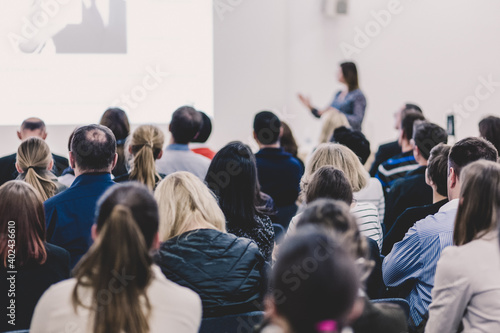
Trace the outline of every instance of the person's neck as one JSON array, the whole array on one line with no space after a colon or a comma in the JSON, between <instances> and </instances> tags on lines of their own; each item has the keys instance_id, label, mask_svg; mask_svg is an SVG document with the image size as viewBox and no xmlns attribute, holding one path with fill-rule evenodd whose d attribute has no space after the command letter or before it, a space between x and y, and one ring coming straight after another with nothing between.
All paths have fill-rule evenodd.
<instances>
[{"instance_id":1,"label":"person's neck","mask_svg":"<svg viewBox=\"0 0 500 333\"><path fill-rule=\"evenodd\" d=\"M433 190L433 202L434 204L443 200L447 199L448 198L440 194L435 190Z\"/></svg>"},{"instance_id":2,"label":"person's neck","mask_svg":"<svg viewBox=\"0 0 500 333\"><path fill-rule=\"evenodd\" d=\"M169 142L170 145L174 144L183 145L189 145L187 144L183 144L175 142L174 138L173 137L172 135Z\"/></svg>"},{"instance_id":3,"label":"person's neck","mask_svg":"<svg viewBox=\"0 0 500 333\"><path fill-rule=\"evenodd\" d=\"M81 175L88 174L103 173L107 173L111 174L111 170L107 169L99 170L80 170L81 169L77 168L78 167L74 168L75 176L75 178Z\"/></svg>"},{"instance_id":4,"label":"person's neck","mask_svg":"<svg viewBox=\"0 0 500 333\"><path fill-rule=\"evenodd\" d=\"M259 143L259 147L260 149L271 148L280 148L280 145L279 140L277 143L271 144L266 145Z\"/></svg>"},{"instance_id":5,"label":"person's neck","mask_svg":"<svg viewBox=\"0 0 500 333\"><path fill-rule=\"evenodd\" d=\"M419 157L418 160L416 157L416 160L419 166L427 166L428 164L428 160L424 159L423 157Z\"/></svg>"},{"instance_id":6,"label":"person's neck","mask_svg":"<svg viewBox=\"0 0 500 333\"><path fill-rule=\"evenodd\" d=\"M405 153L406 153L413 150L413 148L409 141L405 140L403 140L401 146L402 152Z\"/></svg>"}]
</instances>

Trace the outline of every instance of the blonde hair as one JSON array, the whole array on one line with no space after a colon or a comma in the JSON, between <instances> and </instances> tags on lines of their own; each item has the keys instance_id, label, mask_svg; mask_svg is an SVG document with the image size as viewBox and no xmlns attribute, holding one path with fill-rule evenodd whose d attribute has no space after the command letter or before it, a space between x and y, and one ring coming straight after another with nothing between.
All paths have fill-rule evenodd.
<instances>
[{"instance_id":1,"label":"blonde hair","mask_svg":"<svg viewBox=\"0 0 500 333\"><path fill-rule=\"evenodd\" d=\"M215 229L226 233L225 220L223 212L219 207L214 195L200 179L188 172L176 172L171 174L161 181L156 190L154 195L159 207L160 221L159 233L161 241L165 241L181 234L191 229L194 224L201 224L204 228Z\"/></svg>"},{"instance_id":2,"label":"blonde hair","mask_svg":"<svg viewBox=\"0 0 500 333\"><path fill-rule=\"evenodd\" d=\"M164 134L158 127L151 125L143 125L134 130L129 143L132 150L133 158L131 164L130 178L146 185L151 190L153 190L156 184L156 180L161 178L156 170L155 161L163 148L164 140Z\"/></svg>"},{"instance_id":3,"label":"blonde hair","mask_svg":"<svg viewBox=\"0 0 500 333\"><path fill-rule=\"evenodd\" d=\"M350 126L346 116L342 113L335 110L328 109L321 117L322 121L322 126L319 141L320 144L329 142L335 130L336 129L343 126L350 128Z\"/></svg>"},{"instance_id":4,"label":"blonde hair","mask_svg":"<svg viewBox=\"0 0 500 333\"><path fill-rule=\"evenodd\" d=\"M302 193L305 193L308 185L313 174L319 169L324 166L332 166L344 172L352 187L353 192L357 192L364 188L368 184L369 176L356 154L348 148L342 145L334 143L324 143L319 145L312 155L306 166L304 174L301 181L301 187Z\"/></svg>"},{"instance_id":5,"label":"blonde hair","mask_svg":"<svg viewBox=\"0 0 500 333\"><path fill-rule=\"evenodd\" d=\"M31 137L22 142L18 148L16 160L18 167L24 172L20 175L19 179L23 180L33 186L39 193L44 201L51 197L56 193L57 187L55 183L50 178L50 173L48 169L52 161L52 157L50 149L47 144L43 139L36 137Z\"/></svg>"}]
</instances>

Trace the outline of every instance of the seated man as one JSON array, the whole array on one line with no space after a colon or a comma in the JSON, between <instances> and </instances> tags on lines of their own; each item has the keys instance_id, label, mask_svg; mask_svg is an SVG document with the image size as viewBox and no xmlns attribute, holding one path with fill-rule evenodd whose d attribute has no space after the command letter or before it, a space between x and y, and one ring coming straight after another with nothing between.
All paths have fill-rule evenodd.
<instances>
[{"instance_id":1,"label":"seated man","mask_svg":"<svg viewBox=\"0 0 500 333\"><path fill-rule=\"evenodd\" d=\"M206 157L212 160L217 153L210 149L206 143L210 136L212 131L212 124L209 116L204 113L205 112L198 111L202 117L202 124L198 136L192 140L190 146L191 150L196 153Z\"/></svg>"},{"instance_id":2,"label":"seated man","mask_svg":"<svg viewBox=\"0 0 500 333\"><path fill-rule=\"evenodd\" d=\"M88 125L76 129L74 133L69 154L71 166L74 170L76 178L67 190L47 200L44 204L47 228L47 242L64 248L70 252L71 258L71 266L73 267L92 245L91 228L94 222L95 209L99 198L109 187L115 184L111 178L111 172L117 162L116 141L112 132L106 127L99 125Z\"/></svg>"},{"instance_id":3,"label":"seated man","mask_svg":"<svg viewBox=\"0 0 500 333\"><path fill-rule=\"evenodd\" d=\"M428 205L432 203L432 188L426 184L425 176L430 152L437 144L442 143L446 144L448 139L447 132L438 125L427 122L416 122L414 126L413 135L411 142L413 149L413 155L418 165L416 169L407 173L405 177L399 179L394 182L387 194L386 201L386 209L384 222L386 227L390 228L398 217L408 208L416 206Z\"/></svg>"},{"instance_id":4,"label":"seated man","mask_svg":"<svg viewBox=\"0 0 500 333\"><path fill-rule=\"evenodd\" d=\"M430 215L436 214L442 206L448 202L447 185L448 159L449 152L451 147L441 143L432 149L430 155L426 172L426 184L432 188L433 198L433 203L428 205L408 208L400 215L394 223L391 229L387 231L386 235L383 240L382 254L386 255L391 251L394 244L401 241L410 228L418 221Z\"/></svg>"},{"instance_id":5,"label":"seated man","mask_svg":"<svg viewBox=\"0 0 500 333\"><path fill-rule=\"evenodd\" d=\"M45 123L40 118L29 118L24 120L19 131L17 133L18 138L22 141L30 137L38 137L44 140L47 136ZM6 182L17 178L18 174L15 166L16 160L16 153L0 158L0 186ZM69 167L68 160L64 157L52 154L54 162L52 171L56 176L60 176L65 168Z\"/></svg>"},{"instance_id":6,"label":"seated man","mask_svg":"<svg viewBox=\"0 0 500 333\"><path fill-rule=\"evenodd\" d=\"M402 153L395 156L382 163L379 167L375 177L379 179L385 190L386 190L392 185L394 181L405 176L408 171L415 170L418 166L413 155L413 148L410 142L413 136L413 126L415 121L422 120L426 120L421 113L414 111L404 111L402 117L401 126L400 126L398 142L402 149Z\"/></svg>"},{"instance_id":7,"label":"seated man","mask_svg":"<svg viewBox=\"0 0 500 333\"><path fill-rule=\"evenodd\" d=\"M166 147L161 158L156 163L157 171L167 176L172 173L179 171L185 171L190 172L202 180L204 180L210 164L210 159L191 151L188 146L189 142L196 138L202 125L202 117L200 113L193 108L188 106L182 106L175 111L172 115L171 121L169 125L169 130L171 134L170 144Z\"/></svg>"},{"instance_id":8,"label":"seated man","mask_svg":"<svg viewBox=\"0 0 500 333\"><path fill-rule=\"evenodd\" d=\"M370 176L374 178L378 170L379 165L394 156L402 153L401 148L397 140L395 141L380 145L376 154L375 153L375 158L370 169ZM394 129L400 130L401 122L403 113L409 111L416 111L422 113L422 111L420 107L414 104L407 103L399 110L394 113L395 123Z\"/></svg>"},{"instance_id":9,"label":"seated man","mask_svg":"<svg viewBox=\"0 0 500 333\"><path fill-rule=\"evenodd\" d=\"M263 111L256 115L254 121L254 138L258 144L260 149L256 154L256 161L258 172L258 177L262 192L269 194L274 201L277 216L275 222L283 226L286 231L291 219L296 214L297 208L296 202L300 189L300 181L304 171L300 161L295 158L290 154L285 152L280 146L279 140L282 133L281 122L278 117L271 112L267 111Z\"/></svg>"},{"instance_id":10,"label":"seated man","mask_svg":"<svg viewBox=\"0 0 500 333\"><path fill-rule=\"evenodd\" d=\"M486 140L478 138L466 138L456 143L451 149L448 160L448 196L450 201L441 207L437 213L417 222L407 233L402 241L395 244L388 256L383 260L383 278L387 287L399 287L411 283L415 283L407 298L410 305L410 316L409 323L411 328L418 332L423 332L428 314L428 308L431 301L431 291L434 285L434 278L436 270L436 266L442 251L446 247L452 245L454 223L459 202L459 197L461 185L460 174L463 167L475 161L482 159L497 162L498 154L494 146Z\"/></svg>"}]
</instances>

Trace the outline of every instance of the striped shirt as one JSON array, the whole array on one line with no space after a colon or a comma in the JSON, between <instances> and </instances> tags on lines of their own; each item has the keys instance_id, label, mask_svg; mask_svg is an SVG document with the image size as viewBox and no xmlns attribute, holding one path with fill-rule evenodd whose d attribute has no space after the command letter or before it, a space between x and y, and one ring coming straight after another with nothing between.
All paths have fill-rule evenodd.
<instances>
[{"instance_id":1,"label":"striped shirt","mask_svg":"<svg viewBox=\"0 0 500 333\"><path fill-rule=\"evenodd\" d=\"M377 208L378 212L379 219L382 223L385 215L385 198L383 189L380 181L373 177L370 178L367 186L361 190L357 192L353 193L355 199L360 202L366 202L371 203Z\"/></svg>"},{"instance_id":2,"label":"striped shirt","mask_svg":"<svg viewBox=\"0 0 500 333\"><path fill-rule=\"evenodd\" d=\"M441 207L437 214L429 216L419 221L410 229L401 242L396 243L388 256L384 259L382 268L384 283L389 287L397 287L410 280L415 280L415 285L407 298L410 305L410 317L415 325L419 325L423 318L427 316L429 304L431 303L431 291L434 285L434 279L437 263L441 255L442 250L446 247L452 245L454 223L458 206L458 199L454 199Z\"/></svg>"},{"instance_id":3,"label":"striped shirt","mask_svg":"<svg viewBox=\"0 0 500 333\"><path fill-rule=\"evenodd\" d=\"M394 181L405 176L407 172L415 170L419 167L413 155L413 151L408 151L395 156L391 158L384 162L379 166L377 174L374 176L381 182L382 186L386 189L392 185Z\"/></svg>"}]
</instances>

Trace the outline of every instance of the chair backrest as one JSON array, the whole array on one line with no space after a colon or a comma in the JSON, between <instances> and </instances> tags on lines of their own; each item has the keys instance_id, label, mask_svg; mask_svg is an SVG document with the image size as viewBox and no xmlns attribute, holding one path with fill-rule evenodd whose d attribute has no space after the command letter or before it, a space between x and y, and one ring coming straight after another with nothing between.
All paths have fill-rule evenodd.
<instances>
[{"instance_id":1,"label":"chair backrest","mask_svg":"<svg viewBox=\"0 0 500 333\"><path fill-rule=\"evenodd\" d=\"M205 318L202 321L199 333L249 333L253 332L253 328L261 322L263 318L265 312L258 311L240 314L224 316L222 317Z\"/></svg>"},{"instance_id":2,"label":"chair backrest","mask_svg":"<svg viewBox=\"0 0 500 333\"><path fill-rule=\"evenodd\" d=\"M370 301L373 303L389 303L398 305L404 310L407 320L408 320L410 312L410 308L409 304L405 299L401 298L389 298L385 299L375 299Z\"/></svg>"},{"instance_id":3,"label":"chair backrest","mask_svg":"<svg viewBox=\"0 0 500 333\"><path fill-rule=\"evenodd\" d=\"M286 232L285 228L281 225L276 223L273 223L273 226L275 234L275 238L276 242L281 241L281 239L285 236Z\"/></svg>"},{"instance_id":4,"label":"chair backrest","mask_svg":"<svg viewBox=\"0 0 500 333\"><path fill-rule=\"evenodd\" d=\"M9 331L3 333L29 333L29 330L18 330L14 331Z\"/></svg>"}]
</instances>

